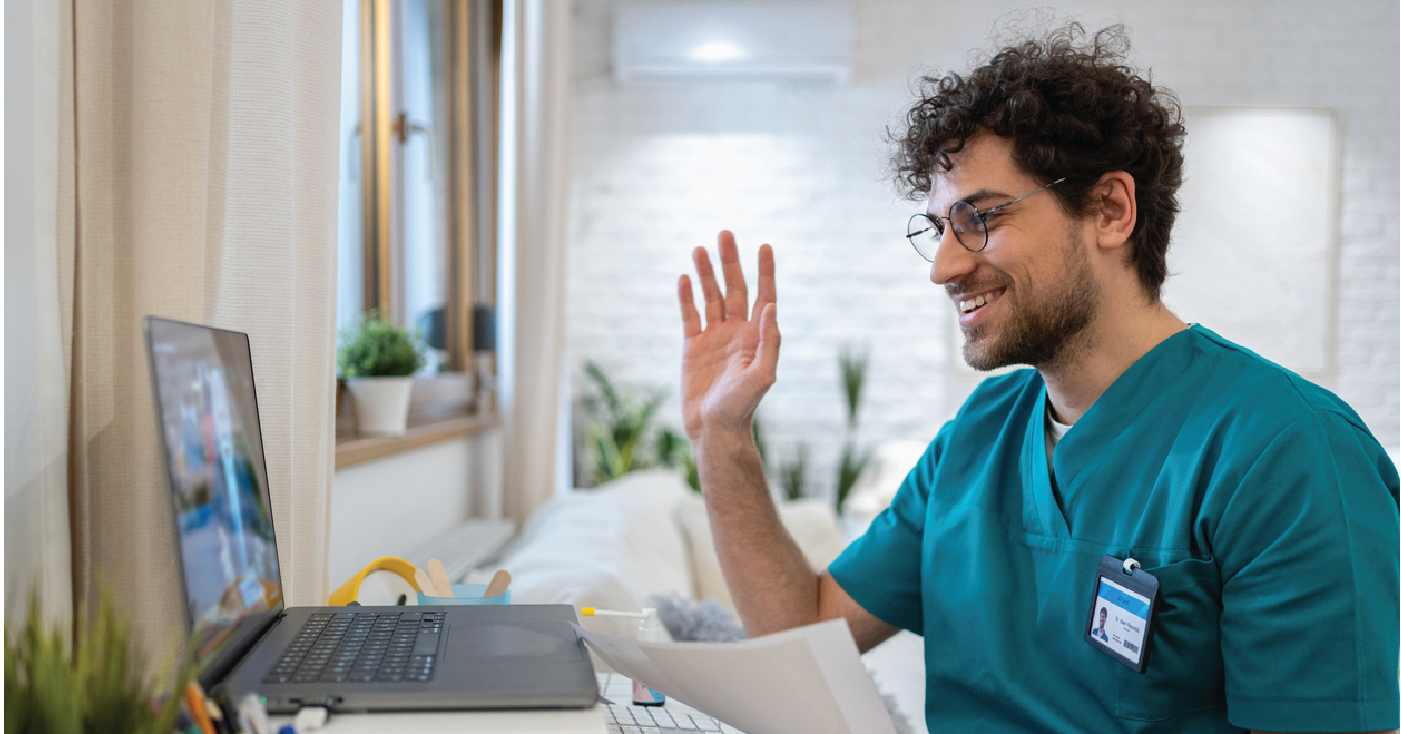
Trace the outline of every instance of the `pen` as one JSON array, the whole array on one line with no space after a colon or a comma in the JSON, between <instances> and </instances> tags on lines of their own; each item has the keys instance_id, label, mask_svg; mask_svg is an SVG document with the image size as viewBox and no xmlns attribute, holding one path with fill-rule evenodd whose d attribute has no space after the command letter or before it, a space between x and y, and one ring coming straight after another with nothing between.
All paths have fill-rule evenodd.
<instances>
[{"instance_id":1,"label":"pen","mask_svg":"<svg viewBox=\"0 0 1401 734\"><path fill-rule=\"evenodd\" d=\"M190 717L199 728L201 734L216 734L213 723L207 711L205 703L206 699L202 690L197 682L191 682L185 687L184 698L186 706L189 710Z\"/></svg>"},{"instance_id":2,"label":"pen","mask_svg":"<svg viewBox=\"0 0 1401 734\"><path fill-rule=\"evenodd\" d=\"M645 619L649 616L644 613L633 613L598 609L590 607L584 607L581 611L582 616L601 617L619 617L641 619Z\"/></svg>"}]
</instances>

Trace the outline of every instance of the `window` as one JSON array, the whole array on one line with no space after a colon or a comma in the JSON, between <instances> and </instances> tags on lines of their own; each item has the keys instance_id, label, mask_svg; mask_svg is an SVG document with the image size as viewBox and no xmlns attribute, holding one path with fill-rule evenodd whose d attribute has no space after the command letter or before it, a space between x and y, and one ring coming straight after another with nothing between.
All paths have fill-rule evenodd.
<instances>
[{"instance_id":1,"label":"window","mask_svg":"<svg viewBox=\"0 0 1401 734\"><path fill-rule=\"evenodd\" d=\"M481 333L474 334L473 311L489 315L495 299L496 132L501 10L499 0L344 0L337 326L352 324L372 309L383 319L419 331L432 348L426 373L492 371L491 358L473 352L474 335L482 348Z\"/></svg>"}]
</instances>

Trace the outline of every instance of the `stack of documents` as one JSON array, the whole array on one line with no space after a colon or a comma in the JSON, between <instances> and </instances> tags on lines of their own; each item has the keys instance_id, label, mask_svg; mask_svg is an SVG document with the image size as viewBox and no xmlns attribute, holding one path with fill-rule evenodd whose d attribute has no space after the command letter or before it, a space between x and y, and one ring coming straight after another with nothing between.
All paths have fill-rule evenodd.
<instances>
[{"instance_id":1,"label":"stack of documents","mask_svg":"<svg viewBox=\"0 0 1401 734\"><path fill-rule=\"evenodd\" d=\"M579 634L604 661L620 673L749 734L894 734L895 729L884 703L862 661L845 620L835 620L736 643L650 643L591 632L575 625Z\"/></svg>"}]
</instances>

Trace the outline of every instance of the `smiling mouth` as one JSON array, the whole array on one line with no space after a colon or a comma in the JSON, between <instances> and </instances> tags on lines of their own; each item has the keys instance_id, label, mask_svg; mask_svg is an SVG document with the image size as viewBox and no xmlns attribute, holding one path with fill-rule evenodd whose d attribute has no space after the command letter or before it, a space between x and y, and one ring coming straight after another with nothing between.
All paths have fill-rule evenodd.
<instances>
[{"instance_id":1,"label":"smiling mouth","mask_svg":"<svg viewBox=\"0 0 1401 734\"><path fill-rule=\"evenodd\" d=\"M998 290L993 292L980 295L973 298L958 300L957 304L960 314L966 314L977 310L999 298L1003 294L1004 290Z\"/></svg>"}]
</instances>

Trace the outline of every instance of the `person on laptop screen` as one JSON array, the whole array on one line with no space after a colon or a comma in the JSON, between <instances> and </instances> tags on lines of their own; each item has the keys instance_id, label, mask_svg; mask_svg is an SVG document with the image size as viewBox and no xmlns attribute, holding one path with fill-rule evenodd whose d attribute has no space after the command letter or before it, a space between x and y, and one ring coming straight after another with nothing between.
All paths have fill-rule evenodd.
<instances>
[{"instance_id":1,"label":"person on laptop screen","mask_svg":"<svg viewBox=\"0 0 1401 734\"><path fill-rule=\"evenodd\" d=\"M971 71L927 78L907 115L895 160L899 183L926 208L911 219L907 236L956 307L966 362L977 370L1030 366L985 380L935 438L886 511L826 570L814 573L779 521L751 432L753 412L775 379L780 347L772 248L760 247L756 298L751 305L732 235L719 235L721 285L704 248L694 252L704 322L687 275L678 282L683 325L682 402L722 567L746 629L753 635L844 617L863 651L905 628L925 637L929 731L1125 732L1372 731L1398 726L1398 474L1358 415L1336 395L1169 311L1160 298L1183 167L1184 128L1177 99L1127 64L1128 37L1120 27L1088 34L1076 23L1008 45ZM1143 647L1141 674L1088 640L1098 569L1108 555L1159 584Z\"/></svg>"}]
</instances>

